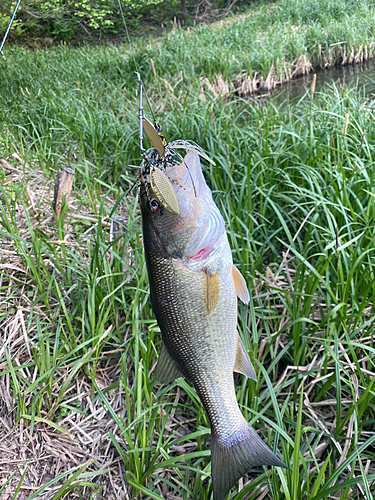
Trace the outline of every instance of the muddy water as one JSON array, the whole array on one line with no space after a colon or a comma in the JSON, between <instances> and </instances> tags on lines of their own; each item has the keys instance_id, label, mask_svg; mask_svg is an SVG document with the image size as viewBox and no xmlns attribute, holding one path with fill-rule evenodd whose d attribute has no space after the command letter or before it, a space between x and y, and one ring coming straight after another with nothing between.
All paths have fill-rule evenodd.
<instances>
[{"instance_id":1,"label":"muddy water","mask_svg":"<svg viewBox=\"0 0 375 500\"><path fill-rule=\"evenodd\" d=\"M345 83L345 85L351 87L355 86L363 89L365 95L375 94L375 59L360 65L340 66L336 66L328 69L317 71L316 92L324 91L330 84L335 83L339 85ZM310 88L313 78L313 72L308 75L299 78L284 85L280 88L275 90L272 94L283 100L294 100L304 94L306 90Z\"/></svg>"}]
</instances>

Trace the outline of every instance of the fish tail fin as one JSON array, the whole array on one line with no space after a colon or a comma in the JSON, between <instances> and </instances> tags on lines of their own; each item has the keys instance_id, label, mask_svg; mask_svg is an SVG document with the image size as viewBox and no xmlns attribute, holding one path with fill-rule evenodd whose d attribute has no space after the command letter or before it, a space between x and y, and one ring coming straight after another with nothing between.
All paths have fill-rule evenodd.
<instances>
[{"instance_id":1,"label":"fish tail fin","mask_svg":"<svg viewBox=\"0 0 375 500\"><path fill-rule=\"evenodd\" d=\"M282 461L274 454L262 440L250 425L245 422L243 428L228 436L223 437L212 434L211 451L211 466L214 500L224 500L232 486L245 474L254 466L267 465L286 467Z\"/></svg>"}]
</instances>

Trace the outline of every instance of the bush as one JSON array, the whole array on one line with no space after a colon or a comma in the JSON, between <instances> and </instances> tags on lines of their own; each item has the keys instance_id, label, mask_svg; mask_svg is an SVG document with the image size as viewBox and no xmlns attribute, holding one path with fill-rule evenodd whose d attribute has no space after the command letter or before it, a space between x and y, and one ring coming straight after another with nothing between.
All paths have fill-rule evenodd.
<instances>
[{"instance_id":1,"label":"bush","mask_svg":"<svg viewBox=\"0 0 375 500\"><path fill-rule=\"evenodd\" d=\"M198 3L205 12L205 20L209 20L224 13L231 4L230 0L205 1L189 0L34 0L23 0L20 6L10 34L10 39L36 39L50 38L55 41L78 42L84 40L101 40L105 38L123 38L127 36L123 20L124 15L127 29L133 34L150 34L150 31L158 33L172 21L184 19L187 24L192 24L197 14L201 21L197 7ZM11 0L1 0L0 5L0 37L5 33L15 2Z\"/></svg>"}]
</instances>

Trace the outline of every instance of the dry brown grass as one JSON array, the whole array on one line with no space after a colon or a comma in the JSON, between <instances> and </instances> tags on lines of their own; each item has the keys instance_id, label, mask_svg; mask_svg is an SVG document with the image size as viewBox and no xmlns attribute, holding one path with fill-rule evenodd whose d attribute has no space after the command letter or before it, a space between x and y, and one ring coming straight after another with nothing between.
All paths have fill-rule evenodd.
<instances>
[{"instance_id":1,"label":"dry brown grass","mask_svg":"<svg viewBox=\"0 0 375 500\"><path fill-rule=\"evenodd\" d=\"M61 474L66 475L34 498L41 499L51 498L67 478L84 465L90 463L86 472L94 472L108 469L107 473L99 476L95 481L102 487L95 498L109 498L122 499L127 498L127 488L123 480L121 461L109 438L108 431L116 432L116 426L112 418L98 400L92 400L92 383L81 371L67 391L70 396L64 403L72 405L78 401L86 408L86 418L79 411L57 421L51 416L58 405L59 392L62 382L71 375L71 366L55 371L50 401L44 403L31 433L30 422L18 416L17 398L12 389L11 372L0 376L0 488L14 475L0 495L0 500L12 500L23 473L25 473L17 499L24 500L41 487ZM4 348L15 366L25 366L19 370L25 379L34 383L37 373L29 371L28 366L34 362L37 321L54 328L50 312L43 303L33 304L38 291L30 273L10 238L2 238L0 256L0 315L2 319L0 326L0 372L9 368L4 355ZM18 154L6 160L1 160L3 168L8 171L4 187L10 190L23 187L25 199L29 201L27 211L34 227L46 232L50 238L58 243L52 222L51 203L53 196L53 180L48 180L36 166L23 165ZM97 384L103 388L120 378L119 366L104 362L95 375ZM97 223L97 217L90 211L84 211L73 195L71 202L70 217ZM30 240L29 229L23 208L19 203L16 209L19 237ZM122 386L116 390L108 391L107 397L113 409L120 414L124 406ZM90 497L91 488L81 487L73 490L65 498ZM20 384L19 391L24 394L26 407L30 404L33 397L32 391L26 392L28 384ZM74 235L68 230L65 244L75 246ZM45 263L48 267L53 265L46 256ZM48 305L58 307L50 297Z\"/></svg>"}]
</instances>

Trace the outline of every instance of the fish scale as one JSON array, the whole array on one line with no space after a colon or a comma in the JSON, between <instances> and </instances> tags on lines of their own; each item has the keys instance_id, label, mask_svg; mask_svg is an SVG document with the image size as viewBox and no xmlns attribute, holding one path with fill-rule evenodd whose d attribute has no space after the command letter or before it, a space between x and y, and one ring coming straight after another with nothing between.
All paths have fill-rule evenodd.
<instances>
[{"instance_id":1,"label":"fish scale","mask_svg":"<svg viewBox=\"0 0 375 500\"><path fill-rule=\"evenodd\" d=\"M233 288L232 300L228 300L228 295L217 306L214 313L209 314L197 293L204 285L204 276L198 275L198 283L193 282L195 272L187 269L185 265L176 260L170 260L151 257L149 265L155 284L155 299L158 320L164 331L163 340L169 353L173 357L184 376L192 381L208 415L214 432L218 435L233 429L233 424L237 422L239 416L244 420L237 407L232 375L236 350L236 339L229 335L225 337L225 331L236 327L236 317L233 313L233 303L237 302ZM228 271L223 273L224 278L221 285L224 290L231 282ZM216 324L222 325L225 320L226 325L218 332L214 329ZM226 359L226 364L218 363L222 359Z\"/></svg>"},{"instance_id":2,"label":"fish scale","mask_svg":"<svg viewBox=\"0 0 375 500\"><path fill-rule=\"evenodd\" d=\"M173 214L159 208L151 210L144 194L146 187L141 185L141 205L145 254L150 286L150 293L153 310L162 333L162 345L156 372L157 380L167 383L182 375L192 382L207 414L211 425L211 465L214 500L224 500L227 493L239 478L256 465L276 465L285 467L248 424L239 409L234 388L233 370L255 378L255 373L237 330L237 295L246 301L249 296L243 278L233 265L231 252L226 235L224 222L215 204L202 174L198 154L191 150L179 167L166 168L178 198L179 214Z\"/></svg>"}]
</instances>

